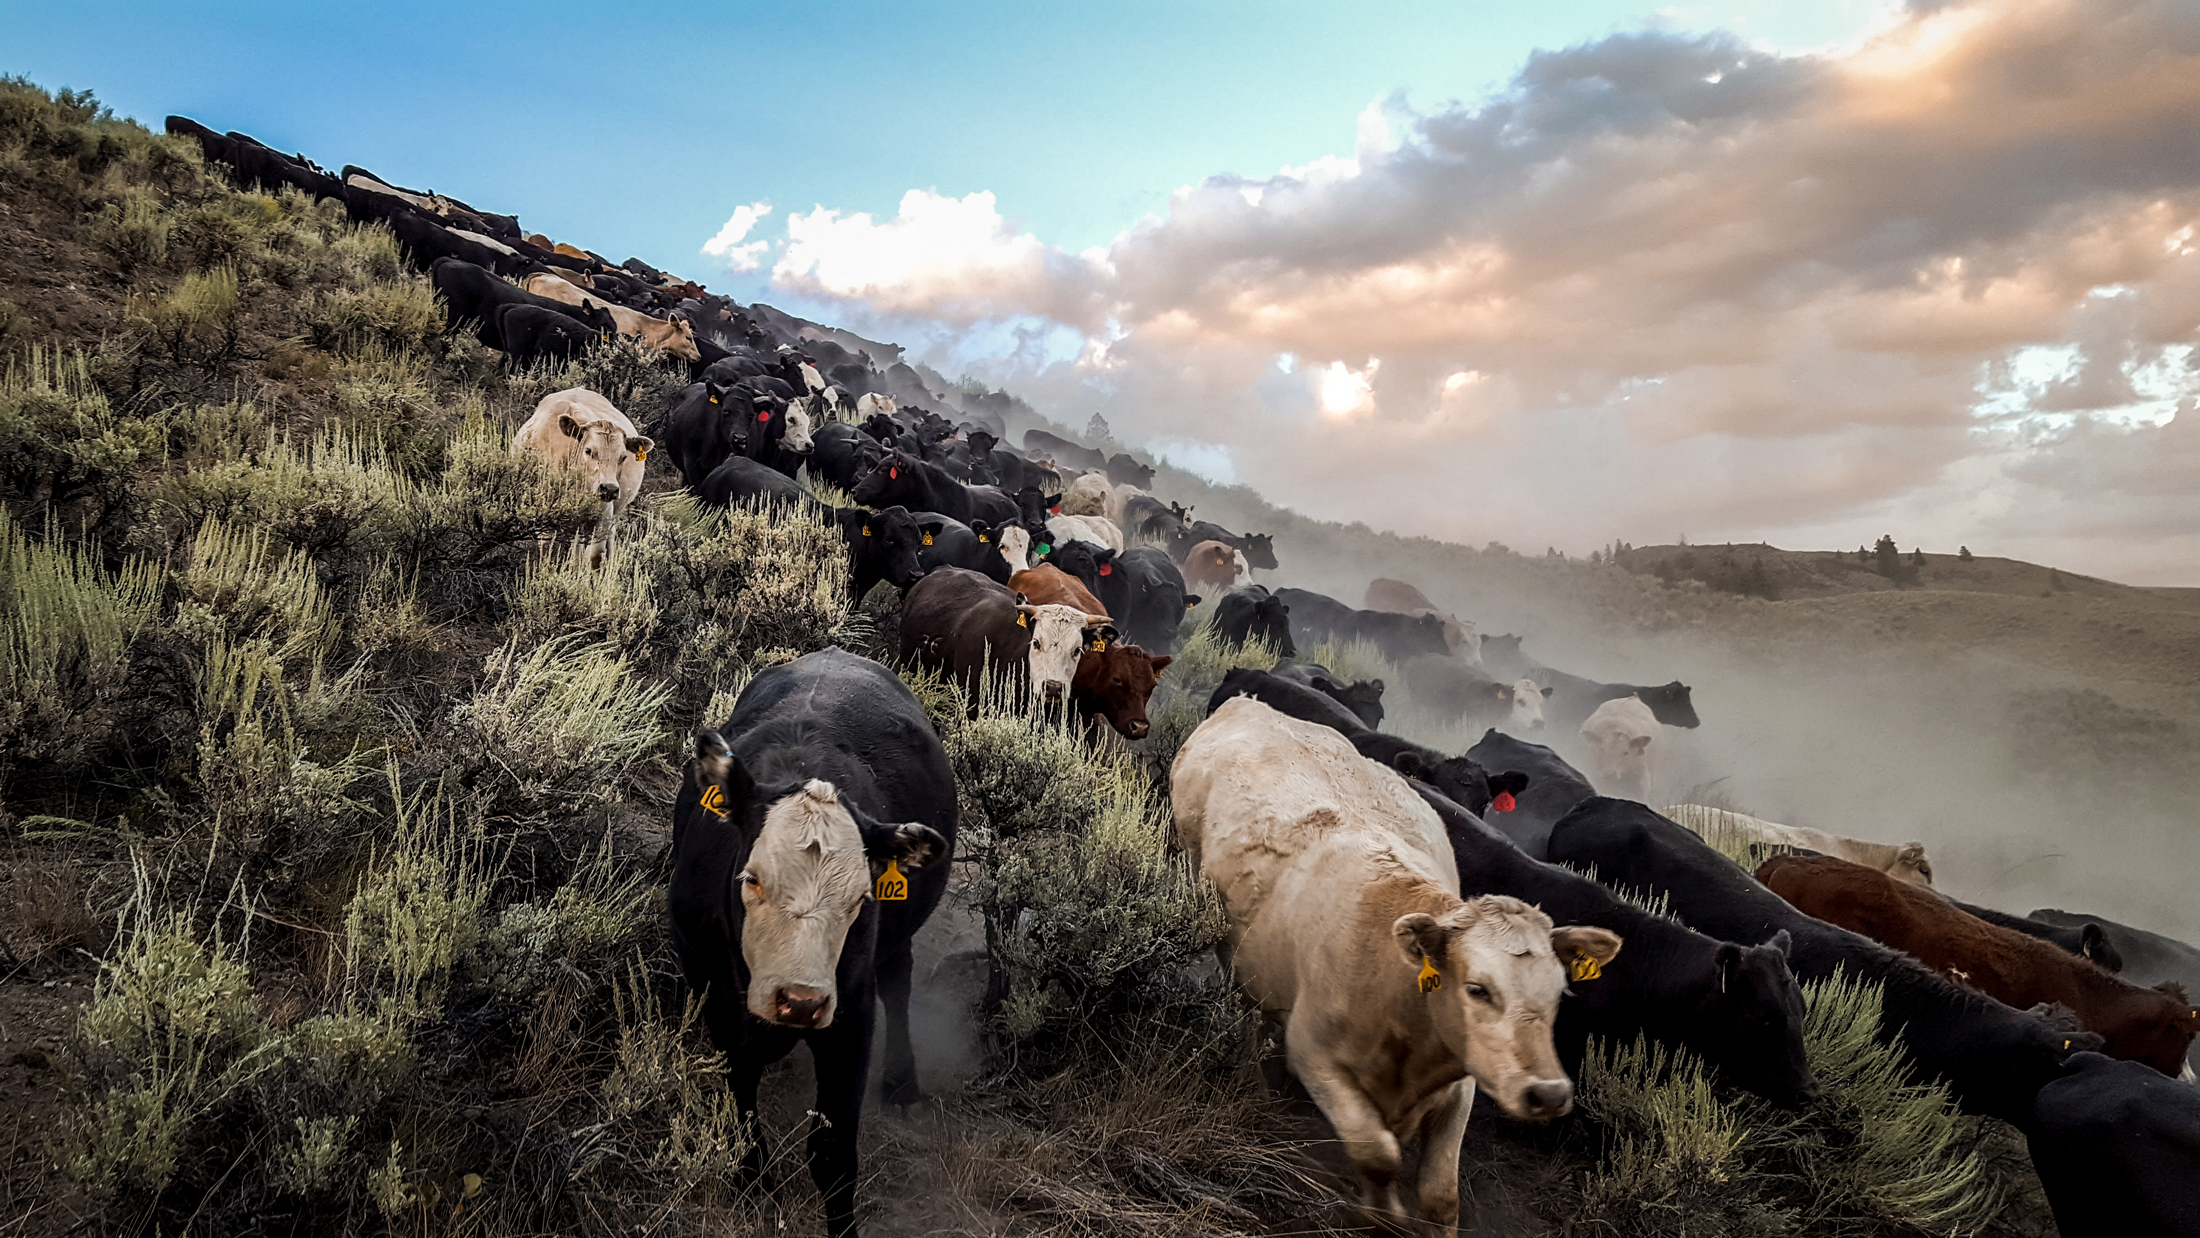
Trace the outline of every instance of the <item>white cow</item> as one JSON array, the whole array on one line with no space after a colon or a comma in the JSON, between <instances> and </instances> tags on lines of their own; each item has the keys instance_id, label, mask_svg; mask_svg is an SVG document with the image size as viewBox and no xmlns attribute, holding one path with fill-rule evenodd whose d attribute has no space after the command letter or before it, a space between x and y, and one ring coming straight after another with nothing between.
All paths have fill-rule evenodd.
<instances>
[{"instance_id":1,"label":"white cow","mask_svg":"<svg viewBox=\"0 0 2200 1238\"><path fill-rule=\"evenodd\" d=\"M527 292L578 307L593 302L614 317L618 333L671 356L690 361L700 361L700 351L695 341L692 324L685 320L660 319L623 306L612 304L588 293L558 276L539 272L527 277L522 286Z\"/></svg>"},{"instance_id":2,"label":"white cow","mask_svg":"<svg viewBox=\"0 0 2200 1238\"><path fill-rule=\"evenodd\" d=\"M1529 678L1520 678L1514 682L1508 719L1502 728L1509 734L1517 735L1546 728L1543 704L1555 689L1539 685Z\"/></svg>"},{"instance_id":3,"label":"white cow","mask_svg":"<svg viewBox=\"0 0 2200 1238\"><path fill-rule=\"evenodd\" d=\"M799 368L801 375L808 390L813 393L821 392L828 386L822 376L811 363L805 361L800 363Z\"/></svg>"},{"instance_id":4,"label":"white cow","mask_svg":"<svg viewBox=\"0 0 2200 1238\"><path fill-rule=\"evenodd\" d=\"M855 413L858 420L865 420L875 413L883 413L891 416L898 411L898 403L893 397L877 393L865 393L855 400Z\"/></svg>"},{"instance_id":5,"label":"white cow","mask_svg":"<svg viewBox=\"0 0 2200 1238\"><path fill-rule=\"evenodd\" d=\"M1933 884L1933 872L1923 842L1913 841L1902 844L1881 843L1835 835L1811 828L1782 824L1739 813L1698 805L1674 805L1662 809L1664 815L1717 845L1736 842L1756 848L1800 848L1843 859L1887 873L1898 880L1930 888Z\"/></svg>"},{"instance_id":6,"label":"white cow","mask_svg":"<svg viewBox=\"0 0 2200 1238\"><path fill-rule=\"evenodd\" d=\"M1011 575L1030 570L1028 555L1031 545L1030 534L1020 526L1010 525L1000 529L997 535L999 539L999 552L1008 566Z\"/></svg>"},{"instance_id":7,"label":"white cow","mask_svg":"<svg viewBox=\"0 0 2200 1238\"><path fill-rule=\"evenodd\" d=\"M1179 842L1219 891L1229 920L1227 948L1238 977L1265 1010L1284 1019L1287 1062L1334 1126L1360 1177L1360 1203L1372 1214L1402 1215L1396 1184L1403 1141L1421 1136L1419 1203L1422 1218L1445 1233L1456 1233L1460 1144L1478 1084L1514 1117L1548 1121L1569 1111L1573 1092L1551 1043L1552 1023L1570 968L1586 981L1614 958L1622 940L1602 927L1554 927L1543 913L1511 896L1460 897L1460 877L1439 819L1393 770L1361 757L1337 731L1286 717L1255 699L1241 696L1222 705L1187 738L1173 765L1171 790Z\"/></svg>"},{"instance_id":8,"label":"white cow","mask_svg":"<svg viewBox=\"0 0 2200 1238\"><path fill-rule=\"evenodd\" d=\"M1592 779L1601 793L1621 798L1644 799L1648 796L1653 764L1652 746L1660 727L1650 707L1634 695L1603 702L1580 727L1580 734L1590 750Z\"/></svg>"},{"instance_id":9,"label":"white cow","mask_svg":"<svg viewBox=\"0 0 2200 1238\"><path fill-rule=\"evenodd\" d=\"M1101 516L1055 515L1048 518L1047 529L1051 538L1057 543L1073 540L1081 540L1097 547L1122 553L1125 547L1123 535L1115 524Z\"/></svg>"},{"instance_id":10,"label":"white cow","mask_svg":"<svg viewBox=\"0 0 2200 1238\"><path fill-rule=\"evenodd\" d=\"M1127 483L1113 487L1109 495L1105 514L1108 519L1120 526L1124 523L1124 512L1129 501L1137 497L1152 497L1148 492L1136 486Z\"/></svg>"},{"instance_id":11,"label":"white cow","mask_svg":"<svg viewBox=\"0 0 2200 1238\"><path fill-rule=\"evenodd\" d=\"M601 395L582 387L547 394L515 435L511 449L512 455L534 455L552 468L579 472L581 479L604 504L602 528L607 544L615 537L616 522L637 495L645 470L644 459L655 443L639 433L630 419Z\"/></svg>"},{"instance_id":12,"label":"white cow","mask_svg":"<svg viewBox=\"0 0 2200 1238\"><path fill-rule=\"evenodd\" d=\"M1112 489L1104 473L1094 472L1079 476L1063 493L1060 505L1060 514L1071 515L1104 516Z\"/></svg>"}]
</instances>

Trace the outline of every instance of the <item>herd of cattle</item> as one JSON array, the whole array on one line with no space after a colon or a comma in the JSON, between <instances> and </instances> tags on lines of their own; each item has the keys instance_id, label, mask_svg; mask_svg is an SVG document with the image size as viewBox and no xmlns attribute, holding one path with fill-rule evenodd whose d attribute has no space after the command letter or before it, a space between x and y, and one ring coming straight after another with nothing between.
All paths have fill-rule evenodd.
<instances>
[{"instance_id":1,"label":"herd of cattle","mask_svg":"<svg viewBox=\"0 0 2200 1238\"><path fill-rule=\"evenodd\" d=\"M353 167L336 176L244 137L169 118L241 184L341 200L354 219L384 222L441 295L451 322L521 365L625 334L690 365L692 381L650 438L599 393L575 388L545 397L512 444L570 472L615 518L638 494L653 450L705 504L780 503L838 527L858 600L882 581L901 591L899 654L975 688L986 677L1135 741L1148 735L1147 702L1194 618L1224 646L1264 640L1284 657L1272 670L1231 670L1169 771L1178 843L1220 894L1229 919L1225 961L1283 1031L1289 1065L1337 1130L1371 1212L1397 1216L1403 1146L1419 1140L1418 1215L1442 1229L1457 1224L1460 1142L1477 1088L1513 1117L1546 1122L1566 1114L1588 1038L1647 1036L1698 1055L1726 1081L1788 1108L1815 1101L1799 983L1843 975L1883 987L1882 1034L1964 1108L2022 1129L2063 1235L2200 1234L2200 1099L2187 1064L2200 1018L2181 985L2200 982L2200 950L2096 916L1998 913L1937 894L1923 846L1851 839L1698 806L1646 807L1660 728L1699 725L1688 686L1599 683L1535 663L1516 636L1484 636L1403 581L1373 580L1360 606L1251 579L1280 567L1269 536L1233 534L1147 492L1154 470L1035 429L1010 448L997 415L954 422L924 407L914 378L631 260L621 267L444 196L402 189ZM723 726L698 733L673 813L672 935L743 1114L754 1115L762 1070L806 1042L819 1081L809 1160L835 1238L856 1230L857 1135L878 1010L885 1011L885 1098L900 1105L921 1097L908 1028L913 936L945 894L959 811L951 766L922 706L891 668L834 647L757 675ZM1302 648L1355 640L1378 648L1418 707L1483 734L1465 753L1444 753L1382 730L1384 686L1296 660ZM1526 736L1578 735L1586 772ZM820 501L803 479L846 492L844 507ZM1753 875L1726 855L1762 857Z\"/></svg>"}]
</instances>

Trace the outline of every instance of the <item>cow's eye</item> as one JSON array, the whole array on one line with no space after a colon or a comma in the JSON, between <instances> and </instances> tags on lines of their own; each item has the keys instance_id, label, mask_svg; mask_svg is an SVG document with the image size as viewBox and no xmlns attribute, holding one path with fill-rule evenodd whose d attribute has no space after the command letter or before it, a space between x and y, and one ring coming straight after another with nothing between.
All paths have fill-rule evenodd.
<instances>
[{"instance_id":1,"label":"cow's eye","mask_svg":"<svg viewBox=\"0 0 2200 1238\"><path fill-rule=\"evenodd\" d=\"M1470 997L1480 1001L1490 1001L1490 992L1485 986L1470 982L1464 988Z\"/></svg>"}]
</instances>

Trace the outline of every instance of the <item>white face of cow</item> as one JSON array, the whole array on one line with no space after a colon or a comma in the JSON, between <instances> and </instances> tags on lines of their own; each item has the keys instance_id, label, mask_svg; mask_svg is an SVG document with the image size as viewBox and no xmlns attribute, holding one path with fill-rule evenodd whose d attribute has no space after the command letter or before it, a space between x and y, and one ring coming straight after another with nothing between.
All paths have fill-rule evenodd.
<instances>
[{"instance_id":1,"label":"white face of cow","mask_svg":"<svg viewBox=\"0 0 2200 1238\"><path fill-rule=\"evenodd\" d=\"M1029 532L1018 526L1009 526L999 531L998 538L1001 553L1012 573L1029 570L1028 554L1031 542Z\"/></svg>"},{"instance_id":2,"label":"white face of cow","mask_svg":"<svg viewBox=\"0 0 2200 1238\"><path fill-rule=\"evenodd\" d=\"M1232 588L1251 582L1251 569L1248 561L1242 550L1232 549L1230 553L1232 577L1231 584Z\"/></svg>"},{"instance_id":3,"label":"white face of cow","mask_svg":"<svg viewBox=\"0 0 2200 1238\"><path fill-rule=\"evenodd\" d=\"M836 972L845 938L872 889L872 875L857 825L830 782L814 780L771 806L738 880L744 912L740 946L750 974L747 1005L750 1013L765 1021L808 1028L828 1027L836 1012Z\"/></svg>"},{"instance_id":4,"label":"white face of cow","mask_svg":"<svg viewBox=\"0 0 2200 1238\"><path fill-rule=\"evenodd\" d=\"M646 437L627 435L623 428L607 420L584 420L569 412L559 416L559 429L580 444L579 467L586 484L600 500L607 502L622 501L629 497L623 484L629 471L637 488L640 480L637 457L646 454L654 444Z\"/></svg>"},{"instance_id":5,"label":"white face of cow","mask_svg":"<svg viewBox=\"0 0 2200 1238\"><path fill-rule=\"evenodd\" d=\"M814 446L812 421L807 406L803 401L798 400L790 404L785 416L785 430L780 445L787 450L798 454L811 452Z\"/></svg>"},{"instance_id":6,"label":"white face of cow","mask_svg":"<svg viewBox=\"0 0 2200 1238\"><path fill-rule=\"evenodd\" d=\"M826 385L820 373L809 362L802 362L799 368L805 384L810 391L814 392L823 390Z\"/></svg>"},{"instance_id":7,"label":"white face of cow","mask_svg":"<svg viewBox=\"0 0 2200 1238\"><path fill-rule=\"evenodd\" d=\"M1019 608L1032 630L1027 658L1032 692L1041 701L1061 698L1067 694L1074 679L1082 653L1089 640L1088 628L1111 631L1105 618L1087 615L1074 607L1058 604L1039 606L1026 605Z\"/></svg>"},{"instance_id":8,"label":"white face of cow","mask_svg":"<svg viewBox=\"0 0 2200 1238\"><path fill-rule=\"evenodd\" d=\"M1431 992L1424 978L1422 1000L1429 1002L1439 1035L1463 1062L1466 1070L1511 1116L1547 1122L1570 1111L1573 1090L1551 1043L1556 1010L1571 967L1584 975L1609 963L1619 950L1622 940L1608 929L1574 926L1557 929L1543 912L1507 895L1473 897L1441 919L1414 912L1397 918L1392 930L1410 968L1433 964L1440 982Z\"/></svg>"},{"instance_id":9,"label":"white face of cow","mask_svg":"<svg viewBox=\"0 0 2200 1238\"><path fill-rule=\"evenodd\" d=\"M1532 679L1520 678L1512 686L1511 708L1506 728L1507 732L1515 734L1544 729L1546 722L1543 705L1551 690L1539 686Z\"/></svg>"}]
</instances>

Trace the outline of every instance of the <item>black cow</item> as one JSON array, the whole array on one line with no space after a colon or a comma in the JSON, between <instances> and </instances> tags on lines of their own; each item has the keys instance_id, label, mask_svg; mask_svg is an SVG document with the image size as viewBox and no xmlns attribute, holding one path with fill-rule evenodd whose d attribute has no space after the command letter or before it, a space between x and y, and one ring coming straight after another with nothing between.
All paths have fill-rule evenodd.
<instances>
[{"instance_id":1,"label":"black cow","mask_svg":"<svg viewBox=\"0 0 2200 1238\"><path fill-rule=\"evenodd\" d=\"M1367 731L1365 724L1334 698L1302 682L1253 668L1240 667L1231 669L1209 698L1205 712L1211 714L1229 700L1239 696L1251 696L1281 713L1302 721L1330 727L1350 738Z\"/></svg>"},{"instance_id":2,"label":"black cow","mask_svg":"<svg viewBox=\"0 0 2200 1238\"><path fill-rule=\"evenodd\" d=\"M431 284L444 301L448 329L454 330L467 323L475 324L476 339L488 347L504 350L504 342L496 327L496 310L505 305L528 305L560 313L586 325L591 319L581 308L519 289L479 265L457 258L448 258L434 263L430 272Z\"/></svg>"},{"instance_id":3,"label":"black cow","mask_svg":"<svg viewBox=\"0 0 2200 1238\"><path fill-rule=\"evenodd\" d=\"M1119 453L1108 458L1104 469L1112 485L1131 485L1141 490L1150 488L1155 471L1153 467L1141 463L1126 453Z\"/></svg>"},{"instance_id":4,"label":"black cow","mask_svg":"<svg viewBox=\"0 0 2200 1238\"><path fill-rule=\"evenodd\" d=\"M1094 594L1121 629L1126 640L1159 653L1174 653L1185 614L1201 600L1187 593L1183 577L1165 553L1155 548L1132 548L1113 558L1109 570L1099 572Z\"/></svg>"},{"instance_id":5,"label":"black cow","mask_svg":"<svg viewBox=\"0 0 2200 1238\"><path fill-rule=\"evenodd\" d=\"M2064 1076L2039 1089L2027 1129L2028 1148L2062 1238L2126 1238L2137 1235L2200 1238L2200 1093L2200 1089L2167 1077L2144 1064L2089 1052L2071 1055Z\"/></svg>"},{"instance_id":6,"label":"black cow","mask_svg":"<svg viewBox=\"0 0 2200 1238\"><path fill-rule=\"evenodd\" d=\"M1329 597L1306 590L1287 588L1276 591L1289 610L1294 637L1301 645L1366 640L1375 645L1390 662L1401 665L1422 654L1447 655L1449 648L1442 619L1435 615L1412 615L1360 610Z\"/></svg>"},{"instance_id":7,"label":"black cow","mask_svg":"<svg viewBox=\"0 0 2200 1238\"><path fill-rule=\"evenodd\" d=\"M928 539L935 539L943 527L938 519L924 520L898 506L874 512L859 508L838 508L833 515L850 552L850 601L858 603L882 580L905 591L927 572L920 556Z\"/></svg>"},{"instance_id":8,"label":"black cow","mask_svg":"<svg viewBox=\"0 0 2200 1238\"><path fill-rule=\"evenodd\" d=\"M1883 985L1882 1041L1900 1040L1922 1073L1945 1081L1964 1110L2027 1124L2040 1087L2058 1077L2069 1053L2100 1047L2101 1037L2081 1030L2066 1011L2018 1012L1973 989L1958 987L1910 958L1858 935L1802 914L1689 831L1638 803L1593 796L1554 825L1549 841L1549 860L1575 867L1594 865L1600 880L1667 896L1672 911L1696 931L1733 941L1763 940L1783 928L1791 933L1790 965L1805 980L1823 979L1837 972Z\"/></svg>"},{"instance_id":9,"label":"black cow","mask_svg":"<svg viewBox=\"0 0 2200 1238\"><path fill-rule=\"evenodd\" d=\"M522 369L544 359L563 361L582 356L595 344L609 339L616 333L616 323L608 311L588 301L581 309L588 317L576 320L572 315L525 304L499 304L495 309L495 334L501 339L507 365Z\"/></svg>"},{"instance_id":10,"label":"black cow","mask_svg":"<svg viewBox=\"0 0 2200 1238\"><path fill-rule=\"evenodd\" d=\"M457 259L506 275L517 277L525 274L531 263L515 254L508 254L458 234L433 216L414 211L403 211L391 215L386 222L395 235L401 253L415 270L426 272L442 259Z\"/></svg>"},{"instance_id":11,"label":"black cow","mask_svg":"<svg viewBox=\"0 0 2200 1238\"><path fill-rule=\"evenodd\" d=\"M1559 1008L1554 1040L1571 1074L1579 1069L1590 1035L1624 1045L1640 1034L1695 1053L1719 1071L1722 1079L1789 1108L1810 1102L1819 1092L1803 1044L1804 1002L1788 961L1790 935L1780 930L1755 946L1717 940L1629 904L1595 881L1525 855L1497 830L1423 782L1409 783L1438 814L1450 839L1464 895L1495 893L1514 896L1539 907L1560 923L1597 925L1622 934L1627 951L1593 979L1575 975Z\"/></svg>"},{"instance_id":12,"label":"black cow","mask_svg":"<svg viewBox=\"0 0 2200 1238\"><path fill-rule=\"evenodd\" d=\"M1009 495L1017 507L1016 520L1036 536L1044 537L1047 518L1057 510L1064 496L1058 492L1050 493L1039 484L1026 484Z\"/></svg>"},{"instance_id":13,"label":"black cow","mask_svg":"<svg viewBox=\"0 0 2200 1238\"><path fill-rule=\"evenodd\" d=\"M922 1097L908 1029L913 937L945 894L957 821L957 795L950 764L923 708L893 672L835 646L761 673L744 689L724 727L700 731L675 804L668 909L673 942L689 986L702 1000L704 1019L745 1123L756 1122L759 1080L765 1068L805 1042L811 1050L817 1084L808 1161L834 1238L854 1238L859 1126L879 1001L886 1007L885 1086L888 1101L905 1105ZM746 1152L745 1173L760 1176L766 1159L760 1137Z\"/></svg>"},{"instance_id":14,"label":"black cow","mask_svg":"<svg viewBox=\"0 0 2200 1238\"><path fill-rule=\"evenodd\" d=\"M695 485L738 449L741 439L741 427L732 386L704 379L690 385L681 392L672 409L664 416L658 441L685 484Z\"/></svg>"},{"instance_id":15,"label":"black cow","mask_svg":"<svg viewBox=\"0 0 2200 1238\"><path fill-rule=\"evenodd\" d=\"M1046 535L1043 531L1033 534L1034 542L1030 556L1034 565L1044 561L1075 577L1098 600L1103 588L1109 586L1114 575L1116 554L1113 550L1076 539L1055 543L1044 540ZM1111 609L1109 617L1120 620Z\"/></svg>"},{"instance_id":16,"label":"black cow","mask_svg":"<svg viewBox=\"0 0 2200 1238\"><path fill-rule=\"evenodd\" d=\"M870 470L885 459L889 450L854 426L835 421L826 423L812 431L813 446L808 463L814 477L851 491Z\"/></svg>"},{"instance_id":17,"label":"black cow","mask_svg":"<svg viewBox=\"0 0 2200 1238\"><path fill-rule=\"evenodd\" d=\"M1126 537L1133 540L1150 540L1173 544L1184 522L1169 506L1153 496L1143 494L1130 497L1124 505L1121 527ZM1194 543L1185 543L1187 549Z\"/></svg>"},{"instance_id":18,"label":"black cow","mask_svg":"<svg viewBox=\"0 0 2200 1238\"><path fill-rule=\"evenodd\" d=\"M697 500L707 506L722 508L732 505L767 504L814 514L822 514L823 506L796 482L769 466L735 454L725 459L695 488Z\"/></svg>"},{"instance_id":19,"label":"black cow","mask_svg":"<svg viewBox=\"0 0 2200 1238\"><path fill-rule=\"evenodd\" d=\"M1172 556L1181 562L1191 548L1204 541L1217 541L1243 552L1250 568L1274 571L1279 565L1273 550L1272 536L1268 534L1236 534L1218 525L1205 521L1187 521L1178 513L1179 517L1174 527L1167 531L1168 547Z\"/></svg>"},{"instance_id":20,"label":"black cow","mask_svg":"<svg viewBox=\"0 0 2200 1238\"><path fill-rule=\"evenodd\" d=\"M1588 779L1548 747L1514 738L1492 728L1466 754L1486 768L1519 771L1531 779L1527 790L1516 793L1511 810L1489 814L1488 820L1526 854L1539 860L1548 859L1548 841L1552 825L1597 793Z\"/></svg>"},{"instance_id":21,"label":"black cow","mask_svg":"<svg viewBox=\"0 0 2200 1238\"><path fill-rule=\"evenodd\" d=\"M921 526L939 526L921 539L918 554L920 564L927 573L947 566L978 572L1005 586L1011 574L1007 562L992 539L989 525L983 534L978 530L937 513L917 512L912 514Z\"/></svg>"},{"instance_id":22,"label":"black cow","mask_svg":"<svg viewBox=\"0 0 2200 1238\"><path fill-rule=\"evenodd\" d=\"M1529 669L1537 664L1522 651L1523 637L1516 634L1486 635L1481 636L1480 653L1482 666L1493 675L1502 678L1514 679L1526 676Z\"/></svg>"},{"instance_id":23,"label":"black cow","mask_svg":"<svg viewBox=\"0 0 2200 1238\"><path fill-rule=\"evenodd\" d=\"M1272 669L1273 674L1311 687L1336 700L1371 730L1379 729L1385 711L1382 702L1385 685L1381 679L1356 681L1348 685L1327 668L1317 664L1298 662L1288 658L1278 662Z\"/></svg>"},{"instance_id":24,"label":"black cow","mask_svg":"<svg viewBox=\"0 0 2200 1238\"><path fill-rule=\"evenodd\" d=\"M2099 923L2090 921L2074 926L2061 926L1959 901L1942 893L1942 897L1957 909L1986 922L2042 940L2071 955L2088 959L2110 973L2122 973L2124 961Z\"/></svg>"},{"instance_id":25,"label":"black cow","mask_svg":"<svg viewBox=\"0 0 2200 1238\"><path fill-rule=\"evenodd\" d=\"M1544 712L1549 725L1572 734L1602 703L1632 695L1640 697L1662 725L1688 728L1700 726L1700 720L1693 707L1690 687L1677 680L1661 686L1599 682L1532 664L1521 673L1550 690Z\"/></svg>"},{"instance_id":26,"label":"black cow","mask_svg":"<svg viewBox=\"0 0 2200 1238\"><path fill-rule=\"evenodd\" d=\"M1295 657L1298 650L1291 633L1289 608L1263 585L1243 585L1224 594L1217 605L1209 625L1219 645L1233 649L1241 647L1250 639L1258 638L1266 642L1282 657Z\"/></svg>"},{"instance_id":27,"label":"black cow","mask_svg":"<svg viewBox=\"0 0 2200 1238\"><path fill-rule=\"evenodd\" d=\"M1495 679L1482 668L1462 662L1444 653L1422 653L1405 662L1399 669L1410 699L1449 721L1460 721L1472 726L1487 726L1506 720L1513 708L1514 683Z\"/></svg>"},{"instance_id":28,"label":"black cow","mask_svg":"<svg viewBox=\"0 0 2200 1238\"><path fill-rule=\"evenodd\" d=\"M853 488L853 502L866 507L902 506L911 510L935 511L967 524L978 518L996 524L1017 518L1014 503L990 488L968 486L950 477L944 470L905 451L895 450L878 463Z\"/></svg>"},{"instance_id":29,"label":"black cow","mask_svg":"<svg viewBox=\"0 0 2200 1238\"><path fill-rule=\"evenodd\" d=\"M1043 430L1031 429L1024 433L1023 446L1028 454L1050 458L1058 464L1066 465L1086 471L1105 471L1108 457L1103 453L1074 443Z\"/></svg>"}]
</instances>

